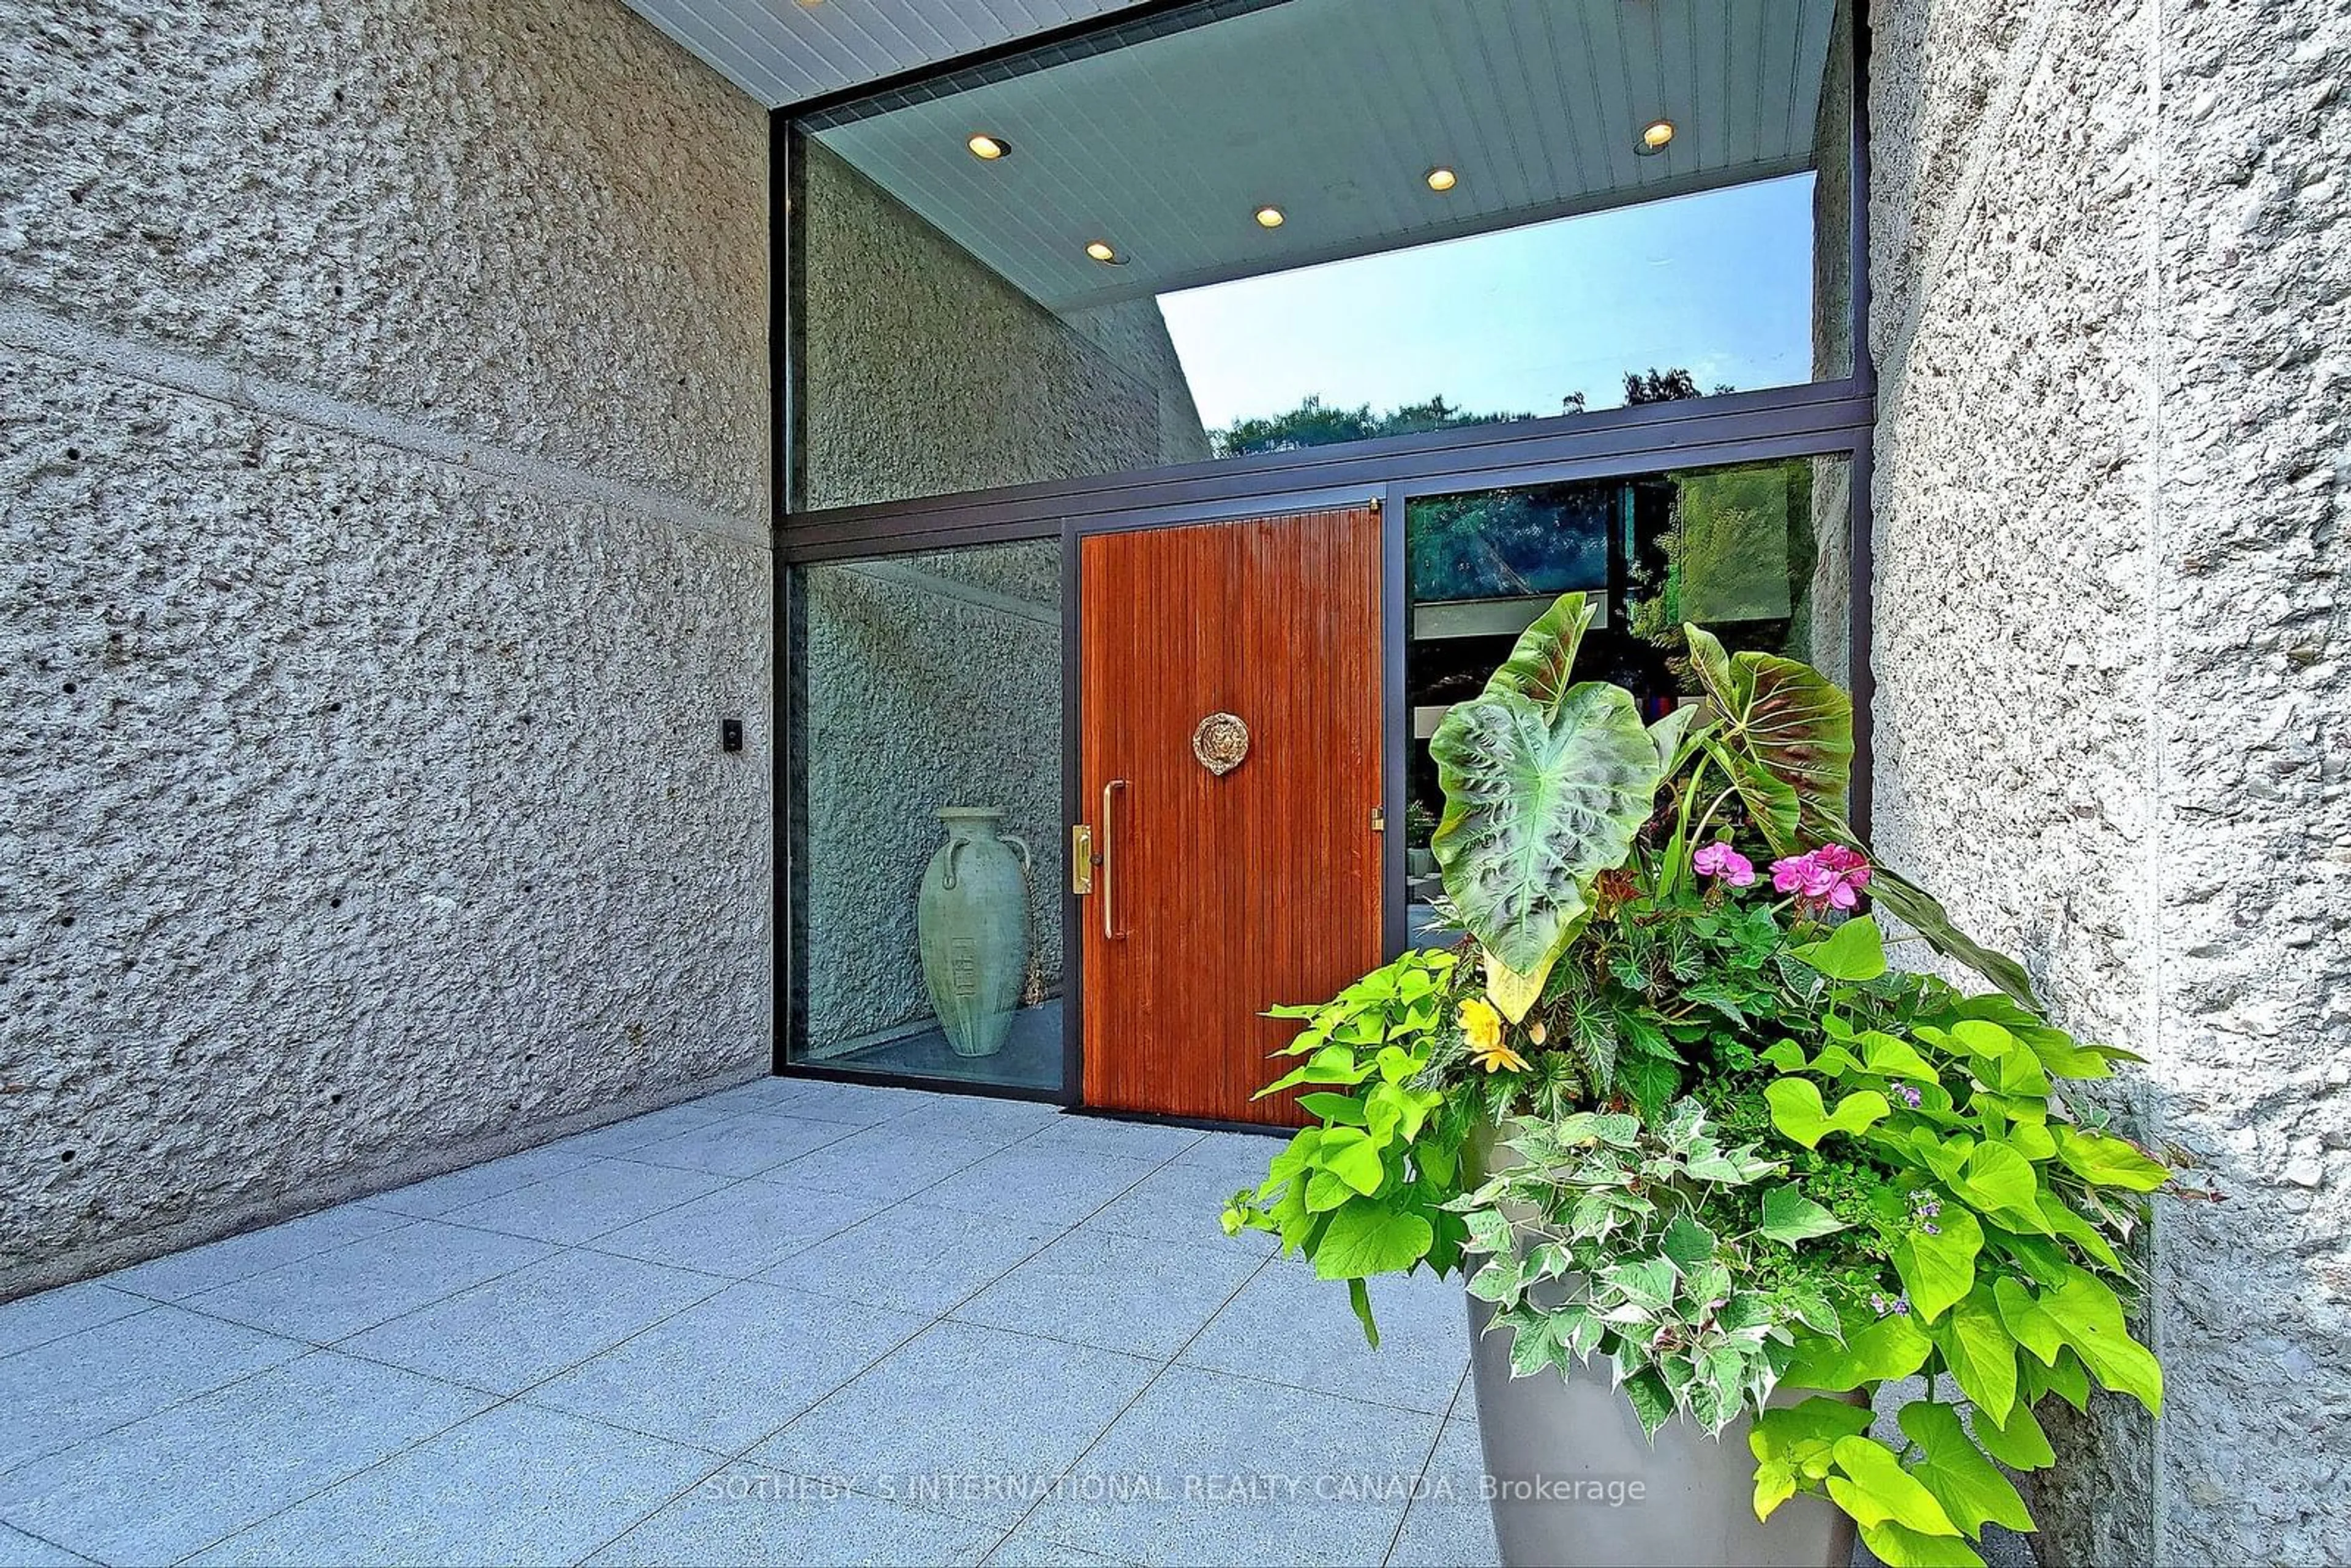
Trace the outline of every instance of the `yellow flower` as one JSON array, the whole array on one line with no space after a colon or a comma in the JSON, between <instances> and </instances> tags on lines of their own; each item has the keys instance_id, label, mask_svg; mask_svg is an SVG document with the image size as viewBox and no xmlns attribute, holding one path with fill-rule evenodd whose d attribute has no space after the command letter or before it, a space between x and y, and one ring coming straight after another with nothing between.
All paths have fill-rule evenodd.
<instances>
[{"instance_id":1,"label":"yellow flower","mask_svg":"<svg viewBox=\"0 0 2351 1568\"><path fill-rule=\"evenodd\" d=\"M1489 1045L1471 1047L1473 1059L1482 1064L1489 1074L1506 1068L1515 1071L1529 1071L1529 1064L1525 1059L1507 1044L1496 1040Z\"/></svg>"},{"instance_id":2,"label":"yellow flower","mask_svg":"<svg viewBox=\"0 0 2351 1568\"><path fill-rule=\"evenodd\" d=\"M1463 1002L1458 1010L1460 1025L1472 1057L1490 1073L1507 1067L1517 1071L1528 1071L1528 1062L1503 1041L1503 1021L1498 1010L1484 998L1472 998Z\"/></svg>"}]
</instances>

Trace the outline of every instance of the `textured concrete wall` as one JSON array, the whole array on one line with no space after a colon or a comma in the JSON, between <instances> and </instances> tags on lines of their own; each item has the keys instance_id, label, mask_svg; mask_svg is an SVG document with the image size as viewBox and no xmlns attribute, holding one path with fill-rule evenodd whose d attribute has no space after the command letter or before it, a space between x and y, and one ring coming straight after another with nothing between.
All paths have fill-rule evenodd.
<instances>
[{"instance_id":1,"label":"textured concrete wall","mask_svg":"<svg viewBox=\"0 0 2351 1568\"><path fill-rule=\"evenodd\" d=\"M1059 877L1062 856L1061 559L1058 540L1040 540L846 566L819 565L806 570L809 930L809 1040L812 1055L838 1054L876 1033L932 1014L916 946L915 897L927 862L945 838L935 811L947 806L999 807L1008 813L1002 831L1025 839L1037 860L1030 883L1030 948L1048 985L1058 988L1062 967Z\"/></svg>"},{"instance_id":2,"label":"textured concrete wall","mask_svg":"<svg viewBox=\"0 0 2351 1568\"><path fill-rule=\"evenodd\" d=\"M1208 460L1214 454L1179 356L1156 298L1144 297L1070 312L1060 319L1132 376L1155 389L1159 416L1157 449L1151 461L1170 464Z\"/></svg>"},{"instance_id":3,"label":"textured concrete wall","mask_svg":"<svg viewBox=\"0 0 2351 1568\"><path fill-rule=\"evenodd\" d=\"M504 0L0 5L0 1293L172 1246L760 1068L769 1041L765 114L615 3ZM749 749L718 752L719 716L747 720Z\"/></svg>"},{"instance_id":4,"label":"textured concrete wall","mask_svg":"<svg viewBox=\"0 0 2351 1568\"><path fill-rule=\"evenodd\" d=\"M1836 11L1814 135L1813 342L1813 373L1815 380L1839 380L1854 373L1854 261L1851 239L1855 217L1852 142L1856 82L1843 63L1853 57L1854 0L1841 0ZM1819 461L1814 465L1811 501L1814 564L1802 643L1810 651L1802 655L1842 686L1850 686L1853 647L1851 622L1853 467L1849 461Z\"/></svg>"},{"instance_id":5,"label":"textured concrete wall","mask_svg":"<svg viewBox=\"0 0 2351 1568\"><path fill-rule=\"evenodd\" d=\"M2153 1284L2146 1326L2168 1371L2167 1416L2152 1426L2115 1404L2063 1427L2063 1468L2039 1487L2044 1561L2180 1563L2351 1559L2351 1508L2339 1436L2351 1414L2351 1179L2339 1151L2351 1145L2351 689L2339 580L2351 415L2351 255L2338 239L2351 193L2351 12L2335 0L2237 7L2178 0L1882 0L1873 7L1873 343L1882 378L1876 496L1878 838L1984 936L2021 952L2072 1025L2149 1056L2116 1098L2140 1129L2193 1160L2221 1203L2165 1202L2148 1249Z\"/></svg>"},{"instance_id":6,"label":"textured concrete wall","mask_svg":"<svg viewBox=\"0 0 2351 1568\"><path fill-rule=\"evenodd\" d=\"M1207 439L1157 305L1150 300L1086 312L1071 323L1046 310L818 142L810 143L805 169L804 507L869 503L1102 474L1208 457Z\"/></svg>"},{"instance_id":7,"label":"textured concrete wall","mask_svg":"<svg viewBox=\"0 0 2351 1568\"><path fill-rule=\"evenodd\" d=\"M1853 373L1854 319L1854 261L1852 242L1855 204L1852 151L1856 82L1846 65L1854 51L1852 0L1840 0L1834 15L1821 95L1815 114L1812 214L1814 240L1812 303L1812 373L1818 382L1842 379Z\"/></svg>"}]
</instances>

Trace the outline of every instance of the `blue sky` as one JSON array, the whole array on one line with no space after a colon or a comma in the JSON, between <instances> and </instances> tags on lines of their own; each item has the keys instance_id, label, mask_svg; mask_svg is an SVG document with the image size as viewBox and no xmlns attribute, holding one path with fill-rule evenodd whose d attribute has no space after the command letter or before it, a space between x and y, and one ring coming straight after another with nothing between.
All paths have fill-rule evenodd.
<instances>
[{"instance_id":1,"label":"blue sky","mask_svg":"<svg viewBox=\"0 0 2351 1568\"><path fill-rule=\"evenodd\" d=\"M1318 392L1328 403L1390 408L1437 396L1480 412L1558 413L1562 394L1581 389L1594 409L1620 403L1624 371L1687 366L1704 386L1767 387L1811 378L1812 177L1809 173L1165 295L1159 299L1204 423L1216 429L1241 417L1279 413Z\"/></svg>"}]
</instances>

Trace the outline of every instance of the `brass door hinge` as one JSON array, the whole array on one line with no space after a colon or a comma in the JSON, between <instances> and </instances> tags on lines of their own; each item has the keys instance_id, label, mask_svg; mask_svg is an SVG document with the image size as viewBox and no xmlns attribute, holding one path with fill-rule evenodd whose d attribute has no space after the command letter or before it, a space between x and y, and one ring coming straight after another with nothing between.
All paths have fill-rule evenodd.
<instances>
[{"instance_id":1,"label":"brass door hinge","mask_svg":"<svg viewBox=\"0 0 2351 1568\"><path fill-rule=\"evenodd\" d=\"M1370 826L1374 832L1385 832L1385 817L1384 809L1381 807L1372 808Z\"/></svg>"}]
</instances>

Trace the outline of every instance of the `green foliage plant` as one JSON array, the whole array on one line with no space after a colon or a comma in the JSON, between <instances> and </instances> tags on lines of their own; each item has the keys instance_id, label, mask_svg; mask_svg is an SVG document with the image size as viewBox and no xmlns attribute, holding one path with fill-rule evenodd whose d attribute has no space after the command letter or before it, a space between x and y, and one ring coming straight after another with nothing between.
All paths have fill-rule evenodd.
<instances>
[{"instance_id":1,"label":"green foliage plant","mask_svg":"<svg viewBox=\"0 0 2351 1568\"><path fill-rule=\"evenodd\" d=\"M1531 626L1479 697L1453 706L1433 743L1447 802L1433 841L1460 942L1406 953L1324 1004L1274 1009L1302 1025L1268 1092L1296 1089L1311 1121L1225 1211L1228 1228L1261 1228L1347 1290L1368 1336L1378 1343L1367 1280L1421 1269L1462 1276L1508 1335L1516 1376L1604 1370L1650 1434L1677 1416L1717 1437L1743 1422L1761 1518L1801 1493L1827 1498L1887 1564L1970 1563L1984 1525L2032 1526L2008 1474L2054 1462L2035 1411L2050 1397L2081 1407L2101 1387L2160 1411L2161 1370L2126 1322L2138 1283L2127 1246L2169 1168L2112 1128L2075 1091L2134 1057L2074 1038L2043 1016L2021 967L1968 938L1928 894L1873 860L1843 818L1853 739L1847 699L1808 665L1762 653L1728 654L1702 630L1684 629L1703 698L1645 726L1625 692L1571 676L1590 608L1571 593ZM1889 963L1885 932L1865 895L1953 963L1992 982L1980 995ZM1865 1396L1882 1383L1918 1375L1927 1392L1897 1412L1898 1443L1872 1437Z\"/></svg>"}]
</instances>

